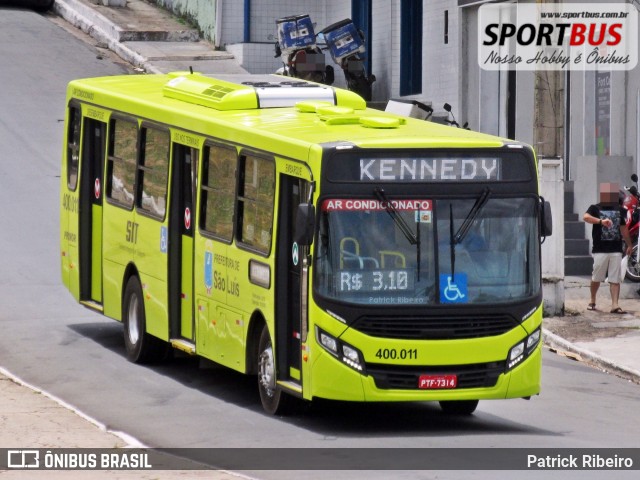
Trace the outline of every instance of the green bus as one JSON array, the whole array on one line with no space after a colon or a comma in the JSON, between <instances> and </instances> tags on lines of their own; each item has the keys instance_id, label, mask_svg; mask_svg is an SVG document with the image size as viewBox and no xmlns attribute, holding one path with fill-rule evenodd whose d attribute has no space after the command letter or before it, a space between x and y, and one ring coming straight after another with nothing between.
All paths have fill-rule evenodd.
<instances>
[{"instance_id":1,"label":"green bus","mask_svg":"<svg viewBox=\"0 0 640 480\"><path fill-rule=\"evenodd\" d=\"M541 238L551 233L548 203L539 196L536 158L532 148L522 143L373 110L354 92L272 75L215 78L197 73L176 72L165 75L116 76L76 80L68 85L61 177L61 266L63 283L79 303L123 323L126 356L135 363L161 361L173 348L257 377L261 401L267 413L284 412L295 396L308 401L317 398L351 401L438 401L445 412L472 414L480 399L529 398L540 390L542 299L540 256Z\"/></svg>"}]
</instances>

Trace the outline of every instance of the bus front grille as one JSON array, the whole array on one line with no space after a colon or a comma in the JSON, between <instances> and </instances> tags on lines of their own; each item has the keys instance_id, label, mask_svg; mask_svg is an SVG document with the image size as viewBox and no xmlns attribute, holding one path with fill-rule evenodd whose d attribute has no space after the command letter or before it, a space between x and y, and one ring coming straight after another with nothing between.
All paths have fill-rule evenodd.
<instances>
[{"instance_id":1,"label":"bus front grille","mask_svg":"<svg viewBox=\"0 0 640 480\"><path fill-rule=\"evenodd\" d=\"M518 322L509 315L494 315L418 317L382 317L370 316L362 317L352 324L352 328L373 337L401 339L438 339L442 340L475 338L497 336L507 332L517 326Z\"/></svg>"},{"instance_id":2,"label":"bus front grille","mask_svg":"<svg viewBox=\"0 0 640 480\"><path fill-rule=\"evenodd\" d=\"M420 375L457 375L457 389L476 388L487 388L495 386L500 375L504 373L506 364L502 362L495 362L465 365L445 366L407 366L372 364L366 364L366 373L373 378L378 389L418 389Z\"/></svg>"}]
</instances>

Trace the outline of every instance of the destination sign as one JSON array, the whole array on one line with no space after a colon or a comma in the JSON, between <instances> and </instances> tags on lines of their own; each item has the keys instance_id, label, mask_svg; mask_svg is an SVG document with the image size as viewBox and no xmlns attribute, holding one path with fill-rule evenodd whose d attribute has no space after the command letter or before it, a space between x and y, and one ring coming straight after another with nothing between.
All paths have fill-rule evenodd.
<instances>
[{"instance_id":1,"label":"destination sign","mask_svg":"<svg viewBox=\"0 0 640 480\"><path fill-rule=\"evenodd\" d=\"M329 152L323 174L325 179L333 183L384 184L384 183L421 184L448 184L522 182L537 182L533 152L526 149L484 149L431 150L427 149L358 149L354 148Z\"/></svg>"},{"instance_id":2,"label":"destination sign","mask_svg":"<svg viewBox=\"0 0 640 480\"><path fill-rule=\"evenodd\" d=\"M502 179L502 158L498 157L434 157L430 158L360 158L359 180L364 182L371 181L402 181L406 182L445 181L497 181Z\"/></svg>"}]
</instances>

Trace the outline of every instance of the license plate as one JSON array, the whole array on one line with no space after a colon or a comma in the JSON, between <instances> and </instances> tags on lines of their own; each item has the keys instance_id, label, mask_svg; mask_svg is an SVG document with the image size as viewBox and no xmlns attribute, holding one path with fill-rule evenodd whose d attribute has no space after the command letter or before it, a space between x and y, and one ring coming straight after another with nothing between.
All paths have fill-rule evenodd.
<instances>
[{"instance_id":1,"label":"license plate","mask_svg":"<svg viewBox=\"0 0 640 480\"><path fill-rule=\"evenodd\" d=\"M457 375L420 375L418 383L418 388L423 389L451 389L457 387Z\"/></svg>"}]
</instances>

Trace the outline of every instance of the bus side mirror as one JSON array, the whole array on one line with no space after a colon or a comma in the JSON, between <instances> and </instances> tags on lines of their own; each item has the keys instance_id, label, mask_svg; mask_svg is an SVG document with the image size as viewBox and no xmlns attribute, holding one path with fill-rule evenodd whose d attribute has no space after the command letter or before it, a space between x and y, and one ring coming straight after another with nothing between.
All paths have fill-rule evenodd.
<instances>
[{"instance_id":1,"label":"bus side mirror","mask_svg":"<svg viewBox=\"0 0 640 480\"><path fill-rule=\"evenodd\" d=\"M551 207L549 202L542 199L541 204L542 209L541 210L540 224L542 237L547 237L552 235L552 218Z\"/></svg>"},{"instance_id":2,"label":"bus side mirror","mask_svg":"<svg viewBox=\"0 0 640 480\"><path fill-rule=\"evenodd\" d=\"M309 246L313 241L315 226L315 208L313 204L303 203L298 205L294 231L294 241L303 246Z\"/></svg>"}]
</instances>

